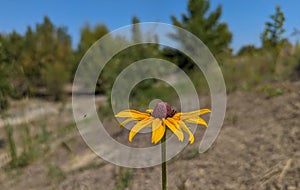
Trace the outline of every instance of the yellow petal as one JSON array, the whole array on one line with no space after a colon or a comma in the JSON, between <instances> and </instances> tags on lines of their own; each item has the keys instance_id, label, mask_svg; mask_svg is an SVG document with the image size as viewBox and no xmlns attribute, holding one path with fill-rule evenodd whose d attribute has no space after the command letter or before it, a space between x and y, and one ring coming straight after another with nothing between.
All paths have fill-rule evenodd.
<instances>
[{"instance_id":1,"label":"yellow petal","mask_svg":"<svg viewBox=\"0 0 300 190\"><path fill-rule=\"evenodd\" d=\"M170 122L178 129L180 129L179 126L178 120L177 120L173 118L167 117L169 118L167 118L169 122Z\"/></svg>"},{"instance_id":2,"label":"yellow petal","mask_svg":"<svg viewBox=\"0 0 300 190\"><path fill-rule=\"evenodd\" d=\"M181 115L180 111L179 113L175 113L173 117L172 118L176 120L180 120Z\"/></svg>"},{"instance_id":3,"label":"yellow petal","mask_svg":"<svg viewBox=\"0 0 300 190\"><path fill-rule=\"evenodd\" d=\"M211 110L209 109L201 109L200 111L199 109L199 114L202 115L207 113L211 113Z\"/></svg>"},{"instance_id":4,"label":"yellow petal","mask_svg":"<svg viewBox=\"0 0 300 190\"><path fill-rule=\"evenodd\" d=\"M183 121L179 121L179 124L182 129L187 133L189 134L189 139L191 145L194 141L194 136L192 132L190 130L185 124Z\"/></svg>"},{"instance_id":5,"label":"yellow petal","mask_svg":"<svg viewBox=\"0 0 300 190\"><path fill-rule=\"evenodd\" d=\"M130 132L129 135L129 141L132 142L133 137L142 129L144 128L153 122L154 118L152 117L148 118L147 118L139 122L134 126L133 127Z\"/></svg>"},{"instance_id":6,"label":"yellow petal","mask_svg":"<svg viewBox=\"0 0 300 190\"><path fill-rule=\"evenodd\" d=\"M157 143L161 140L165 132L165 125L162 125L162 123L161 119L156 118L152 123L152 143L156 144Z\"/></svg>"},{"instance_id":7,"label":"yellow petal","mask_svg":"<svg viewBox=\"0 0 300 190\"><path fill-rule=\"evenodd\" d=\"M153 112L153 109L147 109L145 112L150 114L151 113Z\"/></svg>"},{"instance_id":8,"label":"yellow petal","mask_svg":"<svg viewBox=\"0 0 300 190\"><path fill-rule=\"evenodd\" d=\"M204 127L208 127L208 126L205 120L201 118L188 118L190 119L186 119L185 121L191 123L200 124L206 126Z\"/></svg>"},{"instance_id":9,"label":"yellow petal","mask_svg":"<svg viewBox=\"0 0 300 190\"><path fill-rule=\"evenodd\" d=\"M196 111L181 113L184 114L193 114L202 115L208 113L210 113L212 111L208 109L202 109L200 110L196 110Z\"/></svg>"},{"instance_id":10,"label":"yellow petal","mask_svg":"<svg viewBox=\"0 0 300 190\"><path fill-rule=\"evenodd\" d=\"M179 127L178 123L179 122L171 118L165 118L167 119L163 119L163 121L172 132L178 137L179 141L183 141L184 137L183 133Z\"/></svg>"},{"instance_id":11,"label":"yellow petal","mask_svg":"<svg viewBox=\"0 0 300 190\"><path fill-rule=\"evenodd\" d=\"M134 118L129 118L125 120L120 124L121 129L123 127L128 123L135 120Z\"/></svg>"},{"instance_id":12,"label":"yellow petal","mask_svg":"<svg viewBox=\"0 0 300 190\"><path fill-rule=\"evenodd\" d=\"M202 110L191 111L193 112L178 113L175 114L176 117L180 117L181 120L186 120L184 119L199 117L197 116L205 114L208 113L212 112L208 109L200 109Z\"/></svg>"},{"instance_id":13,"label":"yellow petal","mask_svg":"<svg viewBox=\"0 0 300 190\"><path fill-rule=\"evenodd\" d=\"M142 120L148 117L149 117L151 116L147 113L143 113L135 110L124 110L115 115L115 117L119 117L123 118L126 117L133 118L137 120Z\"/></svg>"}]
</instances>

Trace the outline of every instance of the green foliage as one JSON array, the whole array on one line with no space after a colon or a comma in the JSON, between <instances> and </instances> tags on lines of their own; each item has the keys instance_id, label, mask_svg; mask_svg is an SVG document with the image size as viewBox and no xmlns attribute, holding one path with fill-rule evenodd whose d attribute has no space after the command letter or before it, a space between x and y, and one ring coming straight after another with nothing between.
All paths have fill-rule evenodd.
<instances>
[{"instance_id":1,"label":"green foliage","mask_svg":"<svg viewBox=\"0 0 300 190\"><path fill-rule=\"evenodd\" d=\"M289 61L293 63L291 65L293 69L291 73L289 73L292 77L294 79L300 79L300 45L298 42L295 46L295 55L297 56L290 56L289 59L293 59Z\"/></svg>"},{"instance_id":2,"label":"green foliage","mask_svg":"<svg viewBox=\"0 0 300 190\"><path fill-rule=\"evenodd\" d=\"M258 53L259 53L260 50L253 45L245 45L247 46L243 46L237 53L237 56L243 56L254 55Z\"/></svg>"},{"instance_id":3,"label":"green foliage","mask_svg":"<svg viewBox=\"0 0 300 190\"><path fill-rule=\"evenodd\" d=\"M126 49L115 55L105 66L99 78L98 84L96 91L99 93L103 93L109 96L115 79L126 67L135 62L144 59L152 57L158 58L162 57L161 52L158 45L154 44L139 44ZM112 41L114 47L118 46L118 44L129 44L131 40L131 42L136 42L142 40L143 36L140 29L138 25L133 25L132 30L132 38L130 39L120 36L116 36ZM148 83L144 83L143 89L149 87L155 83L148 81ZM146 36L153 41L157 40L154 36ZM135 17L132 22L136 24L140 21ZM159 72L159 68L153 68L153 72ZM132 77L137 77L133 73ZM110 51L109 49L105 51Z\"/></svg>"},{"instance_id":4,"label":"green foliage","mask_svg":"<svg viewBox=\"0 0 300 190\"><path fill-rule=\"evenodd\" d=\"M38 95L42 93L47 93L57 99L61 97L61 89L70 79L70 70L72 67L72 62L74 59L73 51L71 47L71 37L68 35L65 27L55 27L48 17L44 17L43 22L36 24L35 28L27 27L26 33L23 36L15 32L5 35L0 35L0 67L5 64L5 70L10 73L6 76L6 81L11 84L13 91L10 96L19 97L30 95ZM0 70L1 77L0 82L1 87L3 87L3 79L2 70ZM1 91L0 96L2 100L5 95ZM46 87L46 91L42 88ZM1 88L6 90L6 88Z\"/></svg>"},{"instance_id":5,"label":"green foliage","mask_svg":"<svg viewBox=\"0 0 300 190\"><path fill-rule=\"evenodd\" d=\"M51 77L57 77L58 84L64 85L67 81L65 72L70 72L72 59L74 61L73 53L71 47L71 39L67 32L66 28L62 27L55 27L48 17L44 17L43 23L37 24L34 30L29 26L24 36L21 35L15 32L7 35L2 35L0 39L1 47L1 60L0 64L5 64L7 69L9 68L11 72L10 74L9 81L20 92L16 93L20 95L25 94L31 94L40 90L40 88L45 86L50 88L54 85L49 85L49 76L44 77L43 75L48 72L49 68L54 64L54 70L49 71L53 76ZM53 91L53 89L49 89L48 92L57 93L57 91ZM60 73L63 69L64 74ZM54 72L59 71L58 74ZM60 95L55 94L56 97ZM67 77L69 77L68 73Z\"/></svg>"},{"instance_id":6,"label":"green foliage","mask_svg":"<svg viewBox=\"0 0 300 190\"><path fill-rule=\"evenodd\" d=\"M285 79L292 75L293 69L296 65L299 59L299 51L296 46L294 46L288 42L288 40L283 37L284 31L283 25L285 20L284 15L279 6L277 6L275 14L270 16L271 20L272 21L266 22L266 27L261 36L262 42L262 48L257 48L252 45L247 45L241 48L235 57L225 59L225 60L221 66L225 79L228 92L236 89L251 90L254 86L276 80ZM264 89L264 92L270 96L276 96L284 93L279 89Z\"/></svg>"},{"instance_id":7,"label":"green foliage","mask_svg":"<svg viewBox=\"0 0 300 190\"><path fill-rule=\"evenodd\" d=\"M232 39L232 35L228 28L227 24L223 22L219 22L222 12L221 6L218 6L216 10L209 12L210 4L209 0L189 0L188 5L188 14L183 14L180 22L174 15L172 18L173 24L189 31L198 37L210 50L217 57L225 53L226 54L231 52L228 46ZM182 57L179 60L179 66L187 68L193 68L193 64L187 59ZM177 34L172 34L172 37L180 42L185 48L189 48L189 42L181 40L181 35L179 31ZM168 50L167 57L176 57L180 56L177 51Z\"/></svg>"},{"instance_id":8,"label":"green foliage","mask_svg":"<svg viewBox=\"0 0 300 190\"><path fill-rule=\"evenodd\" d=\"M224 76L227 91L230 92L234 91L238 89L247 90L251 90L252 87L260 83L271 80L272 76L269 67L272 61L272 57L271 54L258 54L253 56L247 55L239 57L229 58L225 60L221 66L222 71Z\"/></svg>"},{"instance_id":9,"label":"green foliage","mask_svg":"<svg viewBox=\"0 0 300 190\"><path fill-rule=\"evenodd\" d=\"M21 129L19 130L17 135L20 136L20 141L18 141L14 138L14 134L15 132L13 127L8 125L5 126L5 130L8 141L8 146L11 158L10 165L13 168L25 167L31 163L44 153L46 151L48 151L49 146L45 146L48 142L49 134L44 126L42 129L42 134L38 134L35 138L31 134L30 126L26 124L25 125L21 125L17 127ZM18 153L17 144L19 145L20 142L21 144L21 149L22 151Z\"/></svg>"},{"instance_id":10,"label":"green foliage","mask_svg":"<svg viewBox=\"0 0 300 190\"><path fill-rule=\"evenodd\" d=\"M9 96L14 96L13 90L14 92L14 90L11 84L10 85L9 77L13 72L12 73L13 70L12 65L10 65L7 61L9 56L10 57L18 56L14 53L9 51L9 50L13 51L11 49L7 47L8 43L8 42L5 36L2 36L0 33L0 112L8 108L9 104L8 99ZM15 36L15 38L18 38L18 35L16 33L12 33L12 36ZM16 59L18 58L14 58L12 59ZM10 36L9 39L11 39Z\"/></svg>"},{"instance_id":11,"label":"green foliage","mask_svg":"<svg viewBox=\"0 0 300 190\"><path fill-rule=\"evenodd\" d=\"M141 32L139 27L136 25L135 24L138 24L140 22L138 18L137 17L133 17L132 22L133 25L134 23L132 30L132 34L133 36L132 41L135 42L139 42L142 38Z\"/></svg>"},{"instance_id":12,"label":"green foliage","mask_svg":"<svg viewBox=\"0 0 300 190\"><path fill-rule=\"evenodd\" d=\"M205 95L210 95L208 94L210 90L208 86L208 84L205 77L200 69L196 68L188 72L188 74L195 87L197 92L200 94Z\"/></svg>"},{"instance_id":13,"label":"green foliage","mask_svg":"<svg viewBox=\"0 0 300 190\"><path fill-rule=\"evenodd\" d=\"M124 190L129 186L131 178L132 178L132 170L125 168L120 168L119 173L116 180L116 184L114 188L114 190Z\"/></svg>"},{"instance_id":14,"label":"green foliage","mask_svg":"<svg viewBox=\"0 0 300 190\"><path fill-rule=\"evenodd\" d=\"M152 83L150 79L143 81L133 88L131 92L130 101L130 106L131 106L136 109L144 110L148 107L150 102L155 99L159 99L163 101L167 102L171 105L176 106L177 109L179 109L179 98L175 90L170 86L164 82L159 80L155 84L150 87L144 84L148 82Z\"/></svg>"},{"instance_id":15,"label":"green foliage","mask_svg":"<svg viewBox=\"0 0 300 190\"><path fill-rule=\"evenodd\" d=\"M26 153L31 151L33 147L31 135L31 131L29 125L25 125L21 126L24 128L24 136L23 143L22 143L24 147L24 150L22 150Z\"/></svg>"},{"instance_id":16,"label":"green foliage","mask_svg":"<svg viewBox=\"0 0 300 190\"><path fill-rule=\"evenodd\" d=\"M171 105L178 110L180 110L180 103L179 98L176 92L173 87L170 86L164 82L159 80L155 82L154 83L154 79L149 79L142 81L133 88L131 92L129 102L129 106L133 109L135 109L143 111L148 108L152 100L157 99L168 102ZM107 103L100 106L98 110L99 117L102 119L105 119L114 117L114 115L111 104L111 99L108 99Z\"/></svg>"},{"instance_id":17,"label":"green foliage","mask_svg":"<svg viewBox=\"0 0 300 190\"><path fill-rule=\"evenodd\" d=\"M81 34L80 41L78 47L78 54L79 52L80 56L83 56L90 47L93 44L103 36L109 32L109 31L105 25L101 24L97 25L94 27L92 27L88 24L81 29Z\"/></svg>"},{"instance_id":18,"label":"green foliage","mask_svg":"<svg viewBox=\"0 0 300 190\"><path fill-rule=\"evenodd\" d=\"M45 67L42 71L42 77L45 81L45 87L47 88L48 94L54 98L54 100L61 100L64 96L64 85L68 82L69 76L69 72L65 69L63 65L55 63L56 64L50 65L50 64L45 66Z\"/></svg>"},{"instance_id":19,"label":"green foliage","mask_svg":"<svg viewBox=\"0 0 300 190\"><path fill-rule=\"evenodd\" d=\"M46 143L49 139L51 133L47 130L47 126L44 124L42 124L41 127L41 136L39 138L39 142L41 143L45 143L46 145Z\"/></svg>"},{"instance_id":20,"label":"green foliage","mask_svg":"<svg viewBox=\"0 0 300 190\"><path fill-rule=\"evenodd\" d=\"M23 128L22 132L21 130L22 146L23 149L21 154L17 156L17 158L15 164L12 166L17 167L24 167L31 163L38 155L38 152L35 145L33 144L33 140L31 134L30 126L28 125L24 125L22 126L18 126Z\"/></svg>"},{"instance_id":21,"label":"green foliage","mask_svg":"<svg viewBox=\"0 0 300 190\"><path fill-rule=\"evenodd\" d=\"M72 74L74 75L79 64L81 60L90 47L98 40L102 37L109 32L109 31L106 26L102 24L92 27L88 24L81 29L81 34L80 41L78 45L77 50L74 52L75 58L74 64L72 70ZM98 50L103 54L96 55L100 62L103 57L100 56L105 56L108 50L100 49L102 50ZM85 74L89 75L89 70L93 71L95 66L91 65L87 65L85 69L87 72L80 74ZM97 85L96 93L100 93L99 92L103 93L103 91L102 87L99 87L99 81ZM90 78L90 76L82 76L85 80ZM91 81L86 81L87 84L91 83L89 82ZM96 48L98 47L93 47Z\"/></svg>"},{"instance_id":22,"label":"green foliage","mask_svg":"<svg viewBox=\"0 0 300 190\"><path fill-rule=\"evenodd\" d=\"M261 87L260 88L259 90L264 92L264 93L268 95L268 97L275 97L283 94L284 93L284 89L278 87L274 87L269 85L265 85Z\"/></svg>"},{"instance_id":23,"label":"green foliage","mask_svg":"<svg viewBox=\"0 0 300 190\"><path fill-rule=\"evenodd\" d=\"M71 63L73 56L71 46L71 37L67 33L66 28L62 27L55 27L52 23L48 17L45 17L43 23L36 25L36 28L34 32L29 26L25 35L25 43L27 47L24 52L22 58L22 65L24 69L24 72L29 81L31 86L37 89L42 86L46 86L48 93L53 96L57 99L61 97L62 87L65 85L69 78L69 74L71 67L70 61Z\"/></svg>"},{"instance_id":24,"label":"green foliage","mask_svg":"<svg viewBox=\"0 0 300 190\"><path fill-rule=\"evenodd\" d=\"M73 123L70 123L63 127L59 129L58 134L62 136L68 135L67 134L71 131L75 129L76 129L76 123L72 122Z\"/></svg>"},{"instance_id":25,"label":"green foliage","mask_svg":"<svg viewBox=\"0 0 300 190\"><path fill-rule=\"evenodd\" d=\"M265 29L262 34L261 37L262 43L262 47L265 52L271 52L273 55L273 60L271 66L270 64L270 69L272 73L275 73L276 69L276 65L277 59L282 49L287 41L287 40L282 37L283 33L284 34L285 30L283 27L285 19L283 12L281 10L280 6L276 6L276 13L270 16L271 20L265 23Z\"/></svg>"},{"instance_id":26,"label":"green foliage","mask_svg":"<svg viewBox=\"0 0 300 190\"><path fill-rule=\"evenodd\" d=\"M270 16L271 19L272 20L265 23L265 29L261 36L263 47L269 48L273 47L277 47L281 45L284 41L283 37L281 36L284 34L285 30L283 27L285 19L285 17L282 11L280 6L276 6L276 13Z\"/></svg>"},{"instance_id":27,"label":"green foliage","mask_svg":"<svg viewBox=\"0 0 300 190\"><path fill-rule=\"evenodd\" d=\"M48 170L47 174L48 176L53 182L58 183L62 181L64 178L65 180L65 174L62 169L58 166L54 164L50 163L48 166Z\"/></svg>"},{"instance_id":28,"label":"green foliage","mask_svg":"<svg viewBox=\"0 0 300 190\"><path fill-rule=\"evenodd\" d=\"M293 52L290 52L289 47L285 46L288 52L282 52L276 59L276 74L270 69L274 63L274 56L273 52L264 51L260 50L256 53L252 55L248 54L244 55L225 59L221 67L225 79L227 91L230 92L234 91L238 89L245 90L254 90L257 85L267 84L273 81L285 80L289 79L294 74L294 70L299 60L300 50L295 45ZM274 93L270 91L266 94L271 94Z\"/></svg>"},{"instance_id":29,"label":"green foliage","mask_svg":"<svg viewBox=\"0 0 300 190\"><path fill-rule=\"evenodd\" d=\"M80 62L80 61L89 48L98 40L106 34L110 32L109 31L107 27L105 25L101 24L92 27L88 24L81 29L81 34L79 43L76 51L74 52L75 56L73 69L72 73L75 74L77 68Z\"/></svg>"},{"instance_id":30,"label":"green foliage","mask_svg":"<svg viewBox=\"0 0 300 190\"><path fill-rule=\"evenodd\" d=\"M91 26L87 24L81 30L80 41L76 50L72 50L72 40L65 27L58 27L53 24L47 15L41 23L27 27L26 33L22 35L14 31L7 34L0 34L0 112L8 107L8 97L18 98L28 96L37 96L50 97L54 100L60 100L64 98L65 85L71 81L80 61L92 44L109 32L108 28L102 24ZM189 31L202 40L218 60L222 62L221 66L230 91L239 88L247 90L261 82L279 78L285 78L293 73L293 67L299 73L297 65L299 59L297 45L293 46L283 37L285 17L278 5L274 14L270 16L270 21L266 22L266 26L261 36L262 48L257 48L252 45L247 45L241 48L236 57L232 57L229 46L232 36L226 23L220 21L223 7L219 6L211 11L209 0L189 0L186 13L180 18L172 17L173 24ZM176 50L167 48L154 44L140 44L121 51L108 62L102 72L96 85L96 94L104 94L110 96L112 86L117 76L131 63L150 57L168 59L187 71L199 92L208 91L205 79L188 57ZM169 87L164 86L157 80L148 80L139 84L132 93L132 105L148 106L149 100L140 94L154 99L156 93L168 98L173 96ZM100 51L99 61L109 53L113 47L133 42L137 42L146 38L158 43L158 37L154 34L144 34L138 25L133 25L130 36L110 36L111 42L107 48ZM180 39L182 34L179 32L169 35L185 48L190 48L191 43ZM101 111L106 115L112 111L105 106ZM132 17L132 23L136 24L140 22L137 17ZM160 73L159 68L153 68L153 72ZM289 53L294 46L297 53ZM137 77L134 72L132 77Z\"/></svg>"},{"instance_id":31,"label":"green foliage","mask_svg":"<svg viewBox=\"0 0 300 190\"><path fill-rule=\"evenodd\" d=\"M16 144L14 138L14 131L12 126L6 125L5 128L5 130L8 141L9 148L11 159L10 165L13 167L15 167L16 166L18 161L17 158L17 151Z\"/></svg>"},{"instance_id":32,"label":"green foliage","mask_svg":"<svg viewBox=\"0 0 300 190\"><path fill-rule=\"evenodd\" d=\"M18 156L18 162L17 167L22 167L26 166L36 159L39 155L39 152L37 147L36 142L34 142L32 137L31 134L30 126L26 124L22 126L19 126L23 128L23 132L21 134L23 139L22 140L23 150L20 156Z\"/></svg>"},{"instance_id":33,"label":"green foliage","mask_svg":"<svg viewBox=\"0 0 300 190\"><path fill-rule=\"evenodd\" d=\"M110 94L113 83L116 78L126 67L135 62L144 59L151 57L158 57L159 59L159 48L155 47L150 44L148 45L137 45L124 50L118 54L110 61L107 64L104 68L99 78L98 84L97 88L98 92L107 94L108 95ZM154 84L152 81L148 81L148 83L144 83L144 84L143 88L152 87L150 86ZM158 68L153 68L153 72L160 72ZM132 77L137 77L137 72L135 76L133 73Z\"/></svg>"},{"instance_id":34,"label":"green foliage","mask_svg":"<svg viewBox=\"0 0 300 190\"><path fill-rule=\"evenodd\" d=\"M106 103L101 105L98 110L98 114L102 121L103 120L108 118L110 119L114 117L114 115L110 101L109 99Z\"/></svg>"},{"instance_id":35,"label":"green foliage","mask_svg":"<svg viewBox=\"0 0 300 190\"><path fill-rule=\"evenodd\" d=\"M0 35L1 51L1 58L0 63L6 64L9 65L17 63L19 63L21 57L21 53L23 49L24 51L24 38L19 34L15 31L12 31L14 32L8 34L2 35Z\"/></svg>"},{"instance_id":36,"label":"green foliage","mask_svg":"<svg viewBox=\"0 0 300 190\"><path fill-rule=\"evenodd\" d=\"M6 73L5 72L4 66L0 64L0 112L4 110L8 107L9 103L8 105L8 99L7 99L10 93L11 89L8 82L6 77L7 77Z\"/></svg>"}]
</instances>

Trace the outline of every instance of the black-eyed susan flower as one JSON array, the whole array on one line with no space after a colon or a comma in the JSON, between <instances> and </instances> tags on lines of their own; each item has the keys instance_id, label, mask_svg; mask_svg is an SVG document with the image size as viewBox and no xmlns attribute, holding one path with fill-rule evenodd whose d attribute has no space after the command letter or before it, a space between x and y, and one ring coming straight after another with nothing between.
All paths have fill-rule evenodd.
<instances>
[{"instance_id":1,"label":"black-eyed susan flower","mask_svg":"<svg viewBox=\"0 0 300 190\"><path fill-rule=\"evenodd\" d=\"M128 118L121 123L121 127L122 127L130 122L134 121L138 121L133 127L130 131L129 136L129 141L131 142L135 135L142 129L148 127L152 127L152 143L157 143L161 140L165 133L167 128L169 129L178 137L179 141L183 141L184 137L183 130L189 135L189 142L192 144L194 141L194 136L185 122L204 125L206 127L208 126L205 120L199 117L200 115L212 112L208 109L203 109L190 112L183 113L172 110L169 104L165 102L159 102L153 110L146 110L146 112L142 112L135 110L126 110L122 111L115 115L115 117L124 118Z\"/></svg>"}]
</instances>

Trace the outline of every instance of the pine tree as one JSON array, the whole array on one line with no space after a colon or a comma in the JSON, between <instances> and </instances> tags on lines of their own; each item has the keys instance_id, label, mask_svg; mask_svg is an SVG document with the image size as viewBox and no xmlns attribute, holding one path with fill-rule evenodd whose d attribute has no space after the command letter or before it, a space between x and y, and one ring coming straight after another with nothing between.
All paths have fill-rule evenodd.
<instances>
[{"instance_id":1,"label":"pine tree","mask_svg":"<svg viewBox=\"0 0 300 190\"><path fill-rule=\"evenodd\" d=\"M266 48L272 48L270 47L280 48L284 41L284 38L281 36L284 34L285 30L283 27L285 19L285 17L282 11L281 10L280 6L276 6L276 9L275 14L274 14L270 16L271 19L272 20L265 23L265 29L261 36L262 44L263 47Z\"/></svg>"},{"instance_id":2,"label":"pine tree","mask_svg":"<svg viewBox=\"0 0 300 190\"><path fill-rule=\"evenodd\" d=\"M275 74L276 70L277 60L280 53L285 43L288 43L287 39L284 39L282 35L284 34L285 30L283 27L285 19L285 17L282 11L281 10L280 6L276 6L275 12L274 14L270 16L271 20L265 23L265 29L262 34L261 36L262 44L262 49L267 55L267 53L271 55L271 59L272 59L270 67L270 72Z\"/></svg>"},{"instance_id":3,"label":"pine tree","mask_svg":"<svg viewBox=\"0 0 300 190\"><path fill-rule=\"evenodd\" d=\"M174 15L172 18L173 24L189 31L198 37L210 50L215 56L217 56L225 52L230 52L229 44L232 38L232 35L228 28L227 24L223 22L218 22L222 14L222 8L223 7L219 6L215 9L217 10L209 11L210 7L210 2L207 0L189 0L188 5L188 14L183 14L180 22ZM193 68L190 62L185 59L179 58L179 66ZM183 46L188 46L187 42L181 40L180 33L172 35L174 39L179 41ZM168 51L167 55L172 57Z\"/></svg>"}]
</instances>

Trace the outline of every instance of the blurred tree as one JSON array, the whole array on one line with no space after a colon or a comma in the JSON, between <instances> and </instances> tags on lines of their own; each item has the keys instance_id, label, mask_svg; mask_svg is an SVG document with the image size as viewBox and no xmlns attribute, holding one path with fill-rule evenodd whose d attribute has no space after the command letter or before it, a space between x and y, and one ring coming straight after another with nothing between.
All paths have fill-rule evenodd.
<instances>
[{"instance_id":1,"label":"blurred tree","mask_svg":"<svg viewBox=\"0 0 300 190\"><path fill-rule=\"evenodd\" d=\"M77 57L76 61L79 62L80 62L81 59L86 52L92 45L93 44L102 37L109 32L109 31L105 25L101 24L97 25L94 27L92 27L88 24L82 28L81 31L81 35L77 50L76 55L77 53Z\"/></svg>"},{"instance_id":2,"label":"blurred tree","mask_svg":"<svg viewBox=\"0 0 300 190\"><path fill-rule=\"evenodd\" d=\"M80 62L83 57L87 52L92 45L98 40L105 35L109 33L108 29L105 25L101 24L95 25L97 26L92 27L88 24L81 29L81 35L79 43L76 51L75 52L75 61L73 65L73 69L72 72L74 76ZM91 57L91 59L98 59L98 61L101 61L105 56L109 50L105 49L101 49L103 50L100 50L100 54L95 55L95 57ZM86 68L84 68L88 71L80 74L85 74L89 75L89 70L94 70L94 66L92 65L86 65ZM96 85L97 85L96 89L96 93L102 92L103 88L99 86L99 80ZM82 76L85 80L90 78L90 76ZM88 86L89 85L91 81L86 81ZM99 47L93 47L96 48L101 48Z\"/></svg>"},{"instance_id":3,"label":"blurred tree","mask_svg":"<svg viewBox=\"0 0 300 190\"><path fill-rule=\"evenodd\" d=\"M50 65L50 64L45 65L45 69L44 67L42 71L43 78L45 81L45 85L47 88L48 94L55 100L62 100L63 97L64 99L64 85L68 82L69 74L68 72L65 72L65 68L63 64L60 64L56 62L56 63Z\"/></svg>"},{"instance_id":4,"label":"blurred tree","mask_svg":"<svg viewBox=\"0 0 300 190\"><path fill-rule=\"evenodd\" d=\"M180 22L175 16L171 17L174 25L180 27L189 31L198 37L210 50L216 57L220 56L225 53L232 53L228 46L232 39L232 35L228 28L227 24L223 22L219 22L222 12L222 7L218 6L214 11L209 12L210 4L209 0L189 0L188 5L188 14L182 14L182 18ZM176 58L178 63L180 67L190 68L194 67L192 63L187 59L182 57L182 56L178 51L174 51L169 49L165 53L167 57ZM183 41L180 32L176 34L172 34L172 37L180 42L185 48L189 48L189 42Z\"/></svg>"},{"instance_id":5,"label":"blurred tree","mask_svg":"<svg viewBox=\"0 0 300 190\"><path fill-rule=\"evenodd\" d=\"M282 36L284 34L285 30L283 27L285 19L285 17L282 11L281 10L280 6L276 6L276 9L275 14L274 14L270 16L271 19L272 20L265 23L265 29L262 34L261 37L262 42L262 46L266 48L271 48L275 47L276 48L281 48L279 47L283 45L284 39Z\"/></svg>"},{"instance_id":6,"label":"blurred tree","mask_svg":"<svg viewBox=\"0 0 300 190\"><path fill-rule=\"evenodd\" d=\"M283 27L285 19L285 17L282 11L280 6L276 6L274 14L270 16L271 20L265 23L265 29L261 35L262 45L262 50L263 50L267 53L271 54L273 61L271 61L270 69L271 73L275 73L276 69L276 67L277 59L282 49L286 43L288 43L287 39L283 38L283 33L284 35L285 30Z\"/></svg>"},{"instance_id":7,"label":"blurred tree","mask_svg":"<svg viewBox=\"0 0 300 190\"><path fill-rule=\"evenodd\" d=\"M136 24L140 23L140 21L135 15L132 19L132 25L133 23L132 30L132 41L136 43L137 42L141 41L142 39L142 35L139 25Z\"/></svg>"},{"instance_id":8,"label":"blurred tree","mask_svg":"<svg viewBox=\"0 0 300 190\"><path fill-rule=\"evenodd\" d=\"M244 46L241 48L240 49L237 53L237 56L240 56L253 55L259 52L259 49L253 45L247 45L245 46Z\"/></svg>"},{"instance_id":9,"label":"blurred tree","mask_svg":"<svg viewBox=\"0 0 300 190\"><path fill-rule=\"evenodd\" d=\"M3 48L2 50L3 56L2 61L7 64L12 64L17 63L20 59L20 55L22 51L24 48L23 42L24 40L22 36L15 31L13 31L13 32L7 35L2 38L2 44Z\"/></svg>"},{"instance_id":10,"label":"blurred tree","mask_svg":"<svg viewBox=\"0 0 300 190\"><path fill-rule=\"evenodd\" d=\"M139 45L132 46L118 53L112 60L108 62L100 76L99 81L98 92L108 94L109 96L114 81L121 71L126 68L126 67L132 63L142 59L145 58L150 58L148 56L149 45L145 44L137 44ZM110 41L115 42L114 46L115 46L119 43L127 44L128 45L132 43L137 43L142 41L144 36L143 35L140 28L137 24L141 22L139 20L137 17L133 17L132 20L131 38L129 38L125 36L117 36L113 39Z\"/></svg>"},{"instance_id":11,"label":"blurred tree","mask_svg":"<svg viewBox=\"0 0 300 190\"><path fill-rule=\"evenodd\" d=\"M9 96L15 97L15 93L14 82L19 79L18 78L21 74L17 72L17 68L16 66L20 61L20 56L21 52L23 49L23 37L16 32L14 30L12 33L8 34L0 34L0 111L6 109L9 105L7 100Z\"/></svg>"},{"instance_id":12,"label":"blurred tree","mask_svg":"<svg viewBox=\"0 0 300 190\"><path fill-rule=\"evenodd\" d=\"M137 61L141 61L145 59L153 57L158 58L162 58L161 50L158 44L158 39L156 35L149 32L144 34L141 26L137 24L141 21L136 17L133 17L131 31L130 35L126 34L125 36L116 36L111 40L111 44L115 47L121 46L119 44L130 46L123 50L114 56L105 66L100 75L97 88L99 93L103 93L110 97L111 90L114 82L119 74L131 64ZM149 88L150 89L154 88L152 87L157 84L157 80L153 79L144 80L144 81L138 85L135 91L132 91L131 97L133 97L137 100L145 100L145 94L140 92L149 92ZM145 63L141 62L138 64L149 64L144 67L148 72L153 73L153 76L161 72L161 68L157 67L151 67L150 63ZM141 71L136 67L131 67L131 73L133 73L128 80L138 80L141 76ZM125 88L128 81L123 80L119 83L123 83ZM147 43L140 44L137 42L145 42L146 40L151 43ZM121 92L117 94L121 97L125 94ZM116 104L109 99L108 98L108 103Z\"/></svg>"},{"instance_id":13,"label":"blurred tree","mask_svg":"<svg viewBox=\"0 0 300 190\"><path fill-rule=\"evenodd\" d=\"M7 74L5 68L4 70L4 65L0 63L0 112L4 110L8 107L8 98L10 94L11 90L11 88L8 81L7 80Z\"/></svg>"},{"instance_id":14,"label":"blurred tree","mask_svg":"<svg viewBox=\"0 0 300 190\"><path fill-rule=\"evenodd\" d=\"M70 76L71 68L71 62L74 58L71 46L71 37L67 33L67 29L64 27L55 27L51 21L48 17L44 17L43 23L37 24L35 30L32 30L31 27L28 27L25 35L24 44L26 47L22 53L22 59L21 64L24 71L25 75L28 80L29 84L29 91L35 93L44 93L42 88L46 87L46 94L53 96L56 100L63 96L57 92L63 93L62 89L68 81L65 76ZM54 80L49 80L49 75L56 79ZM55 73L51 67L55 67ZM53 87L60 88L55 90L54 91ZM60 85L56 85L59 80ZM54 84L49 84L52 82Z\"/></svg>"}]
</instances>

